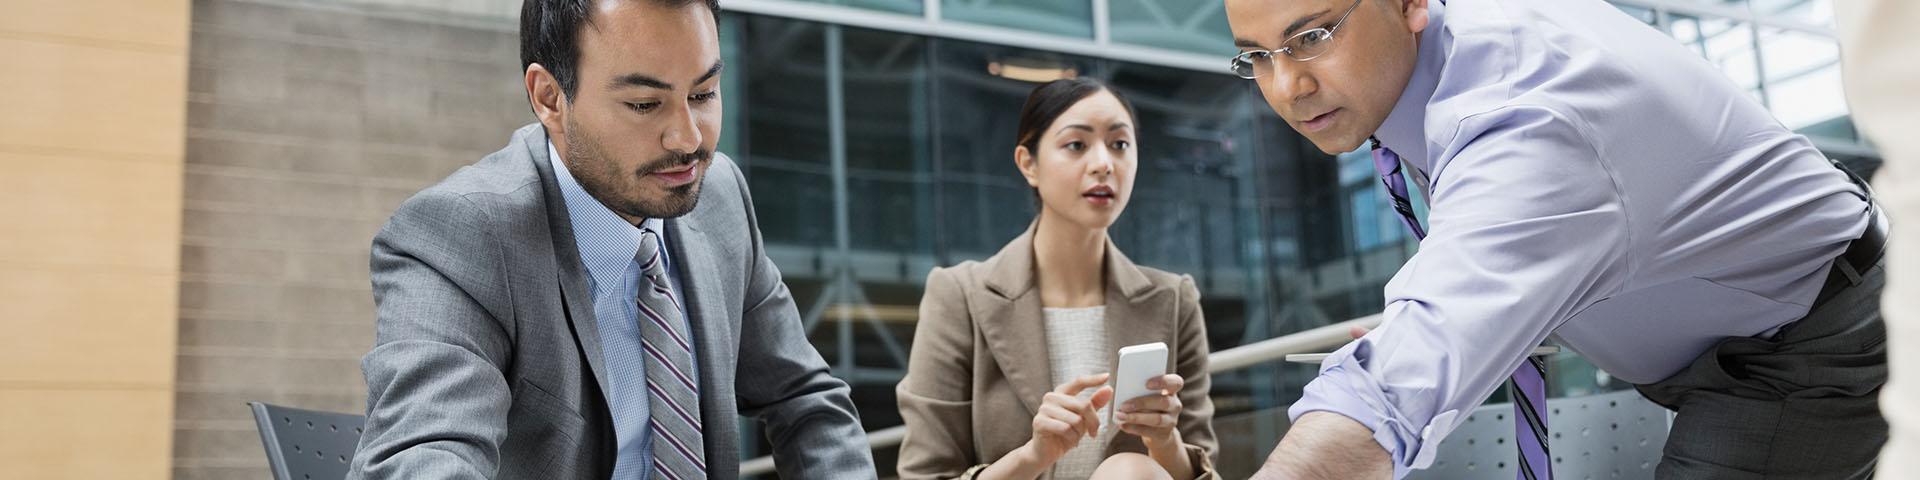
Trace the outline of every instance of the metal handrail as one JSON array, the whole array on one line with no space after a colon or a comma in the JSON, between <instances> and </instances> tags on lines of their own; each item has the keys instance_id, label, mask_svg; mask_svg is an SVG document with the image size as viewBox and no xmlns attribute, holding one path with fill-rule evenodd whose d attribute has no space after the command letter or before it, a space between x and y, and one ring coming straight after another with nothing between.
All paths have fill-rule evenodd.
<instances>
[{"instance_id":1,"label":"metal handrail","mask_svg":"<svg viewBox=\"0 0 1920 480\"><path fill-rule=\"evenodd\" d=\"M1223 374L1281 359L1290 354L1314 353L1347 343L1352 340L1349 332L1352 327L1372 328L1378 325L1381 319L1379 313L1219 351L1213 352L1209 357L1209 374ZM898 446L905 437L906 429L903 425L868 432L868 440L871 450ZM740 476L774 473L775 465L771 456L763 456L741 463Z\"/></svg>"}]
</instances>

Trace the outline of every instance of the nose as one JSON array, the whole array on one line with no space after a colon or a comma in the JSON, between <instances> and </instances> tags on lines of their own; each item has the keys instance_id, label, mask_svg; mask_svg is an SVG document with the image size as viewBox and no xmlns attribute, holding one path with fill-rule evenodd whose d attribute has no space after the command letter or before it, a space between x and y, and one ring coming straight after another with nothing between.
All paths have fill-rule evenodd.
<instances>
[{"instance_id":1,"label":"nose","mask_svg":"<svg viewBox=\"0 0 1920 480\"><path fill-rule=\"evenodd\" d=\"M699 128L696 114L688 104L682 102L662 134L662 140L663 147L670 151L682 154L689 154L698 151L704 140Z\"/></svg>"},{"instance_id":2,"label":"nose","mask_svg":"<svg viewBox=\"0 0 1920 480\"><path fill-rule=\"evenodd\" d=\"M1295 62L1279 59L1273 59L1273 66L1271 70L1271 77L1267 85L1271 102L1278 104L1283 103L1294 103L1317 92L1318 84L1316 79Z\"/></svg>"},{"instance_id":3,"label":"nose","mask_svg":"<svg viewBox=\"0 0 1920 480\"><path fill-rule=\"evenodd\" d=\"M1090 174L1101 177L1110 176L1113 172L1115 161L1114 154L1105 148L1097 148L1090 159L1088 167Z\"/></svg>"}]
</instances>

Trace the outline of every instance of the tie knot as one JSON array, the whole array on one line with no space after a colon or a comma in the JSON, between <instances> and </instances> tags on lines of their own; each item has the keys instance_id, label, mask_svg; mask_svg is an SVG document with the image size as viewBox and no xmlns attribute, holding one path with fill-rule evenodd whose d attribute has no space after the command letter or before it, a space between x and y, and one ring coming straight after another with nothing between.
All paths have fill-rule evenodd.
<instances>
[{"instance_id":1,"label":"tie knot","mask_svg":"<svg viewBox=\"0 0 1920 480\"><path fill-rule=\"evenodd\" d=\"M665 276L665 262L660 248L661 244L658 233L651 227L642 227L640 239L635 258L640 265L642 274L648 279L657 281Z\"/></svg>"}]
</instances>

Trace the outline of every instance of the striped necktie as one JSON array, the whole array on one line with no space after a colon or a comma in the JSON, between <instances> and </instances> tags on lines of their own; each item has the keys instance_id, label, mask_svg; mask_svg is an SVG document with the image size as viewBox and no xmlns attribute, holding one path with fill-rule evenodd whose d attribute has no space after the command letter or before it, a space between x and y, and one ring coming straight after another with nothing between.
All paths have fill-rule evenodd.
<instances>
[{"instance_id":1,"label":"striped necktie","mask_svg":"<svg viewBox=\"0 0 1920 480\"><path fill-rule=\"evenodd\" d=\"M650 228L643 229L636 259L641 265L643 276L637 298L642 345L647 358L645 373L650 405L649 423L652 436L653 469L659 478L670 480L705 479L707 471L697 382L692 376L694 361L680 306L669 283L657 233Z\"/></svg>"},{"instance_id":2,"label":"striped necktie","mask_svg":"<svg viewBox=\"0 0 1920 480\"><path fill-rule=\"evenodd\" d=\"M1518 480L1547 480L1552 478L1548 443L1544 360L1530 355L1513 374L1507 385L1514 404L1516 423L1516 446L1519 451ZM1401 172L1402 165L1398 155L1381 145L1377 139L1370 139L1375 167L1392 198L1393 207L1416 238L1425 239L1426 232L1415 217L1409 198L1405 179Z\"/></svg>"}]
</instances>

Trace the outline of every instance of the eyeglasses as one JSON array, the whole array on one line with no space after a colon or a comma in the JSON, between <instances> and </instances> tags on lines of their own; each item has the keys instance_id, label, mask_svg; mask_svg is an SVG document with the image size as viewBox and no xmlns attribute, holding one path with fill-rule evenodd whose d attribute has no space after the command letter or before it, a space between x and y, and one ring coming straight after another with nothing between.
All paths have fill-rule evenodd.
<instances>
[{"instance_id":1,"label":"eyeglasses","mask_svg":"<svg viewBox=\"0 0 1920 480\"><path fill-rule=\"evenodd\" d=\"M1278 50L1257 50L1242 52L1231 59L1230 68L1233 73L1242 78L1249 79L1258 78L1272 71L1274 53L1284 55L1295 61L1308 61L1325 54L1332 48L1335 33L1357 8L1361 1L1357 0L1331 27L1317 28L1299 32L1288 38Z\"/></svg>"}]
</instances>

